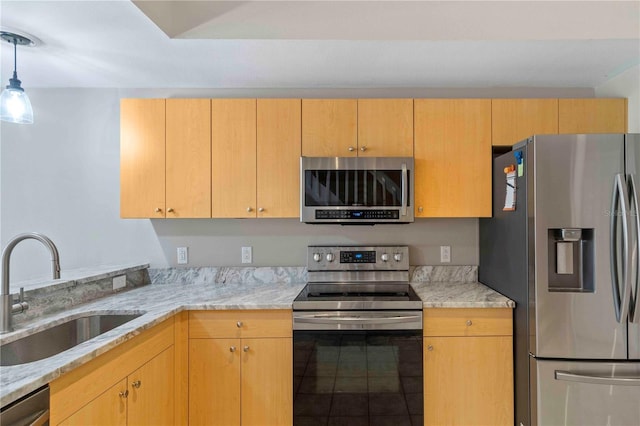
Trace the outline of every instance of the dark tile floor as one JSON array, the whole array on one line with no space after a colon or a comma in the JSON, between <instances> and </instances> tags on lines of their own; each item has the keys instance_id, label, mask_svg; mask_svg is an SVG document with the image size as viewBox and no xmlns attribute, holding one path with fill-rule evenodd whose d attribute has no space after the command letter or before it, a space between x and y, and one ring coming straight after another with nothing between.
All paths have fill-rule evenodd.
<instances>
[{"instance_id":1,"label":"dark tile floor","mask_svg":"<svg viewBox=\"0 0 640 426\"><path fill-rule=\"evenodd\" d=\"M295 377L294 426L314 425L333 426L371 426L375 425L406 426L423 425L422 360L422 345L420 340L380 335L372 336L365 334L314 336L307 339L297 336L294 348L294 373Z\"/></svg>"}]
</instances>

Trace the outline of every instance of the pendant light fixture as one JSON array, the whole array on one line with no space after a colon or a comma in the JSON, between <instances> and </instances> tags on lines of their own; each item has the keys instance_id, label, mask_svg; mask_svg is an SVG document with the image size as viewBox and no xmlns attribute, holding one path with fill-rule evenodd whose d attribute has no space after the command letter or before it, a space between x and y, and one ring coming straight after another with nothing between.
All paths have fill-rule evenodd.
<instances>
[{"instance_id":1,"label":"pendant light fixture","mask_svg":"<svg viewBox=\"0 0 640 426\"><path fill-rule=\"evenodd\" d=\"M12 44L14 51L14 66L13 77L9 79L9 83L0 95L0 120L10 122L24 124L29 124L33 123L33 110L29 98L22 87L17 75L17 45L25 46L33 46L35 43L27 37L10 32L2 31L0 34L1 39Z\"/></svg>"}]
</instances>

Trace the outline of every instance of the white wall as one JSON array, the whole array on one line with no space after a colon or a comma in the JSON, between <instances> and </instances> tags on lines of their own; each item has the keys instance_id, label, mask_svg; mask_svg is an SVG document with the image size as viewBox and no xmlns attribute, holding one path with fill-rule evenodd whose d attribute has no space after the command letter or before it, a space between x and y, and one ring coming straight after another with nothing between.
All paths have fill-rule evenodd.
<instances>
[{"instance_id":1,"label":"white wall","mask_svg":"<svg viewBox=\"0 0 640 426\"><path fill-rule=\"evenodd\" d=\"M478 264L477 219L417 220L415 224L393 226L351 227L300 224L296 219L224 220L123 220L119 218L119 101L121 97L233 96L312 97L472 97L565 96L588 97L594 95L591 89L393 89L371 90L336 89L246 90L205 90L29 89L36 119L33 125L0 124L0 242L3 248L15 234L36 230L50 236L58 246L63 270L115 263L148 262L159 268L175 263L175 247L190 246L190 265L239 265L241 245L254 246L255 265L304 265L304 253L308 244L335 244L401 243L411 245L411 264L438 264L440 244L452 246L452 264ZM12 261L12 282L50 275L47 251L35 241L25 241L16 248Z\"/></svg>"},{"instance_id":2,"label":"white wall","mask_svg":"<svg viewBox=\"0 0 640 426\"><path fill-rule=\"evenodd\" d=\"M614 77L595 89L596 97L624 97L628 98L628 131L631 133L640 133L640 64L628 69Z\"/></svg>"}]
</instances>

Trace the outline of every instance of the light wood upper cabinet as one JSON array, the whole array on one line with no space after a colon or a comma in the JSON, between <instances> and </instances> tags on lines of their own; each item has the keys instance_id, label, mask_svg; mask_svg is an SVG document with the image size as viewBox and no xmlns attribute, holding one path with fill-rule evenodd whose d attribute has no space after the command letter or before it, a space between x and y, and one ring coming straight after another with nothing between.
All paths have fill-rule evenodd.
<instances>
[{"instance_id":1,"label":"light wood upper cabinet","mask_svg":"<svg viewBox=\"0 0 640 426\"><path fill-rule=\"evenodd\" d=\"M491 213L491 99L415 99L415 217L489 217Z\"/></svg>"},{"instance_id":2,"label":"light wood upper cabinet","mask_svg":"<svg viewBox=\"0 0 640 426\"><path fill-rule=\"evenodd\" d=\"M358 156L375 157L412 157L414 152L414 120L413 113L414 99L358 99Z\"/></svg>"},{"instance_id":3,"label":"light wood upper cabinet","mask_svg":"<svg viewBox=\"0 0 640 426\"><path fill-rule=\"evenodd\" d=\"M342 157L357 156L357 143L358 108L357 99L302 99L302 155L309 157Z\"/></svg>"},{"instance_id":4,"label":"light wood upper cabinet","mask_svg":"<svg viewBox=\"0 0 640 426\"><path fill-rule=\"evenodd\" d=\"M211 104L211 163L212 217L227 218L242 218L255 217L256 201L256 99L212 99Z\"/></svg>"},{"instance_id":5,"label":"light wood upper cabinet","mask_svg":"<svg viewBox=\"0 0 640 426\"><path fill-rule=\"evenodd\" d=\"M558 99L492 99L492 145L503 146L510 146L534 134L558 134Z\"/></svg>"},{"instance_id":6,"label":"light wood upper cabinet","mask_svg":"<svg viewBox=\"0 0 640 426\"><path fill-rule=\"evenodd\" d=\"M210 99L166 99L166 218L206 218L211 217L211 140Z\"/></svg>"},{"instance_id":7,"label":"light wood upper cabinet","mask_svg":"<svg viewBox=\"0 0 640 426\"><path fill-rule=\"evenodd\" d=\"M627 99L621 98L589 98L585 99L559 99L559 134L584 133L625 133L627 130Z\"/></svg>"},{"instance_id":8,"label":"light wood upper cabinet","mask_svg":"<svg viewBox=\"0 0 640 426\"><path fill-rule=\"evenodd\" d=\"M424 393L424 424L428 426L443 425L513 425L514 412L513 373L512 310L507 308L497 309L435 309L424 309Z\"/></svg>"},{"instance_id":9,"label":"light wood upper cabinet","mask_svg":"<svg viewBox=\"0 0 640 426\"><path fill-rule=\"evenodd\" d=\"M257 99L257 106L257 204L257 217L300 217L300 173L301 137L301 99Z\"/></svg>"},{"instance_id":10,"label":"light wood upper cabinet","mask_svg":"<svg viewBox=\"0 0 640 426\"><path fill-rule=\"evenodd\" d=\"M120 106L120 208L121 218L165 218L165 99L122 99Z\"/></svg>"}]
</instances>

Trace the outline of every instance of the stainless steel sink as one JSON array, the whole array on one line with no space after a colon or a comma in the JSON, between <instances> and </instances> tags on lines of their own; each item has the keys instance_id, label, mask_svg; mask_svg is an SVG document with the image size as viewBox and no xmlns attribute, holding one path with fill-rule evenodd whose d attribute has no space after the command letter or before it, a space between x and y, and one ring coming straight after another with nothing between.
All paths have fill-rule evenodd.
<instances>
[{"instance_id":1,"label":"stainless steel sink","mask_svg":"<svg viewBox=\"0 0 640 426\"><path fill-rule=\"evenodd\" d=\"M0 346L0 366L8 366L22 364L37 361L60 353L136 318L144 313L135 313L133 314L93 314L71 319L53 327Z\"/></svg>"}]
</instances>

